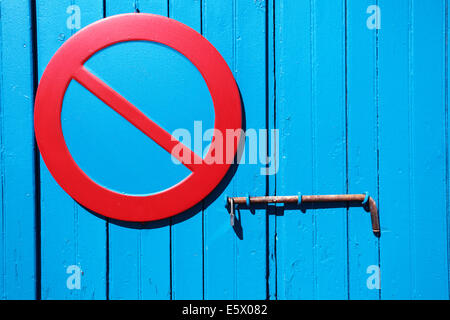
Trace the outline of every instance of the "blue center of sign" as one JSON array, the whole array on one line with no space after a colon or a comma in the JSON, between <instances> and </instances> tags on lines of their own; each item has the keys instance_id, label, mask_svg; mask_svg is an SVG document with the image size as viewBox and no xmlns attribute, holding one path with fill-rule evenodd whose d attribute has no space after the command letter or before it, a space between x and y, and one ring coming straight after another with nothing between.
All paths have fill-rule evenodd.
<instances>
[{"instance_id":1,"label":"blue center of sign","mask_svg":"<svg viewBox=\"0 0 450 320\"><path fill-rule=\"evenodd\" d=\"M92 179L99 184L109 189L126 194L145 195L161 191L174 185L189 175L190 171L183 164L176 164L171 160L171 155L73 79L65 94L62 112L62 128L67 145L72 156L80 168ZM127 42L108 47L94 55L84 66L140 110L167 132L172 133L177 129L187 129L191 134L191 150L194 146L194 121L201 121L203 130L214 127L214 110L212 100L204 79L199 72L183 55L172 49L160 44L149 42ZM209 142L205 141L202 148L207 149Z\"/></svg>"}]
</instances>

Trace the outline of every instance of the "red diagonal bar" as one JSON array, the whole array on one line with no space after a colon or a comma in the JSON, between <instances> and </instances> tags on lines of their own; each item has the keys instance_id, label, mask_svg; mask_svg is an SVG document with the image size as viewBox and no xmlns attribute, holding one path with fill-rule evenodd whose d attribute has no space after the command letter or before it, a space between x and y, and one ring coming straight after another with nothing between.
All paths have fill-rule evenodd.
<instances>
[{"instance_id":1,"label":"red diagonal bar","mask_svg":"<svg viewBox=\"0 0 450 320\"><path fill-rule=\"evenodd\" d=\"M195 167L203 164L203 159L187 147L177 140L169 133L163 129L122 96L97 77L90 72L82 65L74 75L73 78L93 94L132 124L168 152L171 153L175 146L181 145L183 155L190 154L191 163L185 163L178 153L173 155L191 171L195 171Z\"/></svg>"}]
</instances>

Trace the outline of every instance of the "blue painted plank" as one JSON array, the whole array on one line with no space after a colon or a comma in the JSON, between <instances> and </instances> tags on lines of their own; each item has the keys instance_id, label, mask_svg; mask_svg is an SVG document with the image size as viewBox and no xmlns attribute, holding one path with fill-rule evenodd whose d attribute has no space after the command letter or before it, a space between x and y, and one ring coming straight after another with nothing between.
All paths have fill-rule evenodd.
<instances>
[{"instance_id":1,"label":"blue painted plank","mask_svg":"<svg viewBox=\"0 0 450 320\"><path fill-rule=\"evenodd\" d=\"M267 2L263 0L257 1L235 1L235 77L240 90L245 112L247 137L246 148L244 155L246 162L240 165L233 181L234 195L261 195L266 194L266 166L263 162L267 159L261 157L261 153L264 154L267 136L263 134L267 128L266 123L266 14ZM266 231L266 216L267 212L264 207L256 208L239 210L239 217L242 230L242 242L235 236L236 244L237 274L236 299L263 299L267 298ZM258 147L256 148L251 141L253 133L258 133ZM272 168L268 171L275 173L274 160L268 164ZM258 159L255 164L252 159L258 151ZM223 204L223 198L219 202Z\"/></svg>"},{"instance_id":2,"label":"blue painted plank","mask_svg":"<svg viewBox=\"0 0 450 320\"><path fill-rule=\"evenodd\" d=\"M348 0L347 5L347 95L348 107L347 111L348 119L347 137L348 141L348 193L362 193L367 191L374 200L378 201L378 163L377 154L378 146L377 79L377 29L369 29L366 24L371 15L367 13L367 8L373 5L373 1ZM371 225L370 214L359 207L349 207L348 212L349 283L349 299L378 299L380 291L371 283L367 286L367 280L379 266L379 239L373 234Z\"/></svg>"},{"instance_id":3,"label":"blue painted plank","mask_svg":"<svg viewBox=\"0 0 450 320\"><path fill-rule=\"evenodd\" d=\"M280 132L280 170L277 180L277 194L333 194L346 193L345 98L345 24L343 3L312 1L311 3L301 2L280 2L275 9L276 17L275 26L276 32L277 104L277 119ZM345 208L317 208L313 210L307 210L304 214L298 211L280 209L277 225L278 298L282 299L303 298L316 298L320 299L347 298L347 221Z\"/></svg>"},{"instance_id":4,"label":"blue painted plank","mask_svg":"<svg viewBox=\"0 0 450 320\"><path fill-rule=\"evenodd\" d=\"M411 45L412 53L411 62L412 66L411 85L412 94L410 107L411 111L411 170L412 210L414 230L413 251L413 262L415 270L413 297L417 299L448 299L448 262L446 241L447 237L446 223L447 218L446 214L445 155L445 40L445 1L436 1L432 4L421 1L412 0L412 41Z\"/></svg>"},{"instance_id":5,"label":"blue painted plank","mask_svg":"<svg viewBox=\"0 0 450 320\"><path fill-rule=\"evenodd\" d=\"M346 150L345 131L345 88L344 81L345 61L344 56L345 44L344 39L345 35L344 4L336 2L332 4L321 1L316 1L313 8L313 25L315 26L313 46L313 112L315 149L313 151L314 162L313 167L313 189L316 194L346 193L345 173L346 167L345 154ZM347 280L347 224L346 209L331 209L317 210L314 214L315 239L316 251L317 298L324 299L348 298Z\"/></svg>"},{"instance_id":6,"label":"blue painted plank","mask_svg":"<svg viewBox=\"0 0 450 320\"><path fill-rule=\"evenodd\" d=\"M447 258L449 286L449 300L450 298L450 168L449 145L449 129L450 117L448 108L450 100L449 89L449 83L448 79L450 63L449 49L449 45L448 40L450 28L449 23L449 11L448 0L446 3L446 23L445 38L446 43L445 50L446 55L445 86L445 90L446 97L445 106L445 144L444 148L446 156L446 196L447 232Z\"/></svg>"},{"instance_id":7,"label":"blue painted plank","mask_svg":"<svg viewBox=\"0 0 450 320\"><path fill-rule=\"evenodd\" d=\"M275 76L275 36L274 13L274 0L267 0L266 19L266 41L267 59L266 63L267 81L267 91L266 96L267 102L267 126L268 130L276 130L276 107ZM276 246L276 225L277 221L276 210L276 206L269 206L267 209L267 244L268 248L267 256L268 266L267 275L268 299L273 300L277 299L277 281ZM276 180L277 176L276 173L268 176L266 189L268 195L276 195ZM278 165L280 156L278 148L280 134L277 132L278 141L269 140L269 151L274 150L273 153L275 156L276 166Z\"/></svg>"},{"instance_id":8,"label":"blue painted plank","mask_svg":"<svg viewBox=\"0 0 450 320\"><path fill-rule=\"evenodd\" d=\"M196 214L185 220L178 217L172 219L171 245L172 265L172 299L203 299L203 214L202 207L199 206ZM201 33L201 0L169 0L169 15L170 17L187 25ZM210 103L210 97L205 101L199 101L199 103L204 104ZM195 134L191 130L191 135ZM202 128L205 130L210 128Z\"/></svg>"},{"instance_id":9,"label":"blue painted plank","mask_svg":"<svg viewBox=\"0 0 450 320\"><path fill-rule=\"evenodd\" d=\"M205 299L231 299L236 297L235 289L236 287L236 271L237 269L235 259L236 251L235 246L235 235L233 230L230 226L230 218L224 206L224 202L220 203L220 199L232 193L233 185L229 185L223 192L214 192L213 195L219 198L204 210L204 295ZM202 19L203 27L203 34L215 47L221 54L227 62L233 74L235 60L233 48L234 39L233 26L234 14L232 1L227 2L207 1L203 1L203 15Z\"/></svg>"},{"instance_id":10,"label":"blue painted plank","mask_svg":"<svg viewBox=\"0 0 450 320\"><path fill-rule=\"evenodd\" d=\"M247 209L241 209L236 213L239 220L235 232L230 225L230 218L224 207L224 196L250 195L265 195L265 178L260 169L265 167L258 162L254 164L249 164L249 148L248 137L243 157L246 157L246 163L239 166L233 180L222 194L219 190L213 195L218 196L217 200L206 208L204 213L205 217L205 299L266 299L266 209L257 209L252 212ZM266 129L265 119L265 91L266 87L265 74L265 1L253 1L249 2L237 1L224 2L212 1L204 1L203 14L203 30L206 37L220 52L233 72L242 95L245 110L246 128L254 130Z\"/></svg>"},{"instance_id":11,"label":"blue painted plank","mask_svg":"<svg viewBox=\"0 0 450 320\"><path fill-rule=\"evenodd\" d=\"M415 287L413 293L415 299L449 299L448 284L448 254L445 242L448 237L446 226L446 215L445 157L445 41L445 1L435 1L433 5L416 0L412 1L413 18L413 56L412 60L413 68L412 88L413 92L412 101L412 154L413 160L412 167L413 183L413 208L415 230L414 248L413 254L416 271Z\"/></svg>"},{"instance_id":12,"label":"blue painted plank","mask_svg":"<svg viewBox=\"0 0 450 320\"><path fill-rule=\"evenodd\" d=\"M2 200L2 204L0 207L0 214L2 218L0 220L0 245L1 243L0 252L0 275L1 279L0 284L0 291L2 300L6 299L5 295L6 267L5 260L6 262L5 251L5 240L4 233L5 227L3 211L3 198ZM2 25L0 22L0 71L3 75L3 40ZM0 110L3 110L2 104L3 82L3 77L0 77ZM3 129L0 132L0 147L4 148L3 147L3 143L1 142L3 139ZM3 194L3 174L1 174L2 180L0 184L0 194ZM3 153L0 153L0 160L2 172L3 172ZM3 118L0 111L0 128L3 128ZM2 14L1 9L1 3L0 6L0 19Z\"/></svg>"},{"instance_id":13,"label":"blue painted plank","mask_svg":"<svg viewBox=\"0 0 450 320\"><path fill-rule=\"evenodd\" d=\"M109 223L109 299L171 299L171 281L170 234L170 227L166 221L164 224L153 223L143 224L125 224ZM153 13L167 16L167 1L163 0L149 2L124 0L122 1L106 1L106 15L109 16L121 13L135 12L136 8L141 12ZM149 74L147 78L142 78L141 86L135 86L142 91L136 91L135 99L139 99L136 104L141 107L150 96L142 88L152 88L156 79ZM153 98L157 100L155 105L161 110L165 110L161 105L167 106L166 91L163 89L152 93ZM169 176L166 169L155 173L155 180L160 184L161 178ZM150 67L152 63L139 60L138 66L143 70ZM143 155L147 157L157 151L145 149ZM123 128L115 128L119 132L123 132ZM163 118L151 118L159 121ZM124 141L131 138L124 137ZM114 80L118 78L116 73ZM136 70L135 75L140 71ZM137 139L138 135L133 136ZM164 56L160 57L168 59Z\"/></svg>"},{"instance_id":14,"label":"blue painted plank","mask_svg":"<svg viewBox=\"0 0 450 320\"><path fill-rule=\"evenodd\" d=\"M385 2L381 1L380 6L383 13L383 26L380 33L380 183L381 225L382 229L381 244L381 261L382 299L448 299L448 260L445 242L447 238L445 205L446 197L444 148L445 142L445 96L444 89L445 43L444 34L445 18L444 11L445 5L443 1L427 5L418 1Z\"/></svg>"},{"instance_id":15,"label":"blue painted plank","mask_svg":"<svg viewBox=\"0 0 450 320\"><path fill-rule=\"evenodd\" d=\"M57 184L41 159L41 200L42 288L42 299L106 299L106 228L105 221L87 211L70 198ZM64 41L77 31L78 23L73 15L77 13L77 5L80 10L80 26L83 27L103 17L103 1L74 0L51 2L38 0L36 4L37 13L38 71L40 77L51 57ZM81 289L72 288L67 282L75 273L70 266L75 266L81 269ZM84 103L81 101L74 101L73 104Z\"/></svg>"},{"instance_id":16,"label":"blue painted plank","mask_svg":"<svg viewBox=\"0 0 450 320\"><path fill-rule=\"evenodd\" d=\"M5 242L4 231L5 227L3 209L3 199L1 200L0 213L1 218L0 221L0 246L0 278L1 276L0 287L1 298L3 301L6 297L5 296L6 266L5 261L6 261L5 252ZM3 74L3 61L2 54L3 40L2 29L2 25L0 22L0 73ZM2 110L2 93L3 77L0 77L0 110ZM3 174L1 174L0 194L3 194ZM3 172L3 153L0 153L0 157L1 169ZM0 146L2 149L2 138L3 136L2 131L0 131ZM2 114L0 111L0 129L3 128L2 121ZM1 17L1 3L0 5L0 19Z\"/></svg>"},{"instance_id":17,"label":"blue painted plank","mask_svg":"<svg viewBox=\"0 0 450 320\"><path fill-rule=\"evenodd\" d=\"M0 299L36 299L35 203L34 154L33 122L32 118L33 102L33 71L31 13L29 1L0 1L0 70L1 74L0 87L0 111L1 171L0 246Z\"/></svg>"},{"instance_id":18,"label":"blue painted plank","mask_svg":"<svg viewBox=\"0 0 450 320\"><path fill-rule=\"evenodd\" d=\"M411 209L410 202L411 198L410 187L410 143L409 139L410 129L410 116L409 103L410 99L409 76L410 68L409 63L410 53L409 49L410 35L409 24L410 8L408 0L394 2L388 1L380 1L379 5L382 11L382 27L379 32L379 104L380 140L379 155L380 167L379 171L380 187L379 201L381 233L380 243L381 265L381 283L383 299L407 299L412 298L412 288L411 284L412 270L410 261L411 247Z\"/></svg>"},{"instance_id":19,"label":"blue painted plank","mask_svg":"<svg viewBox=\"0 0 450 320\"><path fill-rule=\"evenodd\" d=\"M279 171L276 177L276 191L278 195L287 195L301 193L305 194L313 194L312 179L313 154L312 91L312 48L311 9L310 2L275 1L275 35L276 115L276 128L280 130L279 158L280 164ZM279 206L277 210L276 233L277 299L313 298L315 290L314 274L313 225L313 213L310 211L303 213L298 210L285 210ZM291 107L294 103L297 107Z\"/></svg>"}]
</instances>

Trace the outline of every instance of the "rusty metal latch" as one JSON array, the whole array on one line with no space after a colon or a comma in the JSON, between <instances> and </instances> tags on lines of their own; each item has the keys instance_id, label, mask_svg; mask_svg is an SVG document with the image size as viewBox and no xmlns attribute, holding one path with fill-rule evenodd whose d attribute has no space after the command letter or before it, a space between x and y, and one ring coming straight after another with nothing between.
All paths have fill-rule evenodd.
<instances>
[{"instance_id":1,"label":"rusty metal latch","mask_svg":"<svg viewBox=\"0 0 450 320\"><path fill-rule=\"evenodd\" d=\"M249 208L251 204L286 203L290 203L297 204L299 207L302 203L325 202L360 202L365 209L370 212L372 228L374 234L379 236L380 232L378 209L375 202L372 197L371 198L367 192L364 194L351 194L329 195L303 195L299 193L297 196L267 196L249 197L251 196L243 197L226 197L226 204L230 209L230 220L231 226L234 226L235 214L235 204L245 205Z\"/></svg>"}]
</instances>

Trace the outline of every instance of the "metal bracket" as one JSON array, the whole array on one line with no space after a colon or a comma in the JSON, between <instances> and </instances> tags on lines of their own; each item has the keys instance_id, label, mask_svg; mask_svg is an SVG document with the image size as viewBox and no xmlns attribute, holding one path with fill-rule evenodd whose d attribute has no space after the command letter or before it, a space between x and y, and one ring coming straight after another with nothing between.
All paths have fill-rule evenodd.
<instances>
[{"instance_id":1,"label":"metal bracket","mask_svg":"<svg viewBox=\"0 0 450 320\"><path fill-rule=\"evenodd\" d=\"M372 228L373 232L376 236L380 236L380 231L378 210L375 202L372 197L371 198L367 192L364 194L351 194L329 195L303 195L300 193L296 196L269 196L249 197L251 196L243 197L226 197L226 204L230 206L230 222L233 227L235 217L234 208L235 204L238 204L250 206L251 204L284 203L292 203L300 206L304 203L321 202L360 202L363 207L370 212Z\"/></svg>"}]
</instances>

